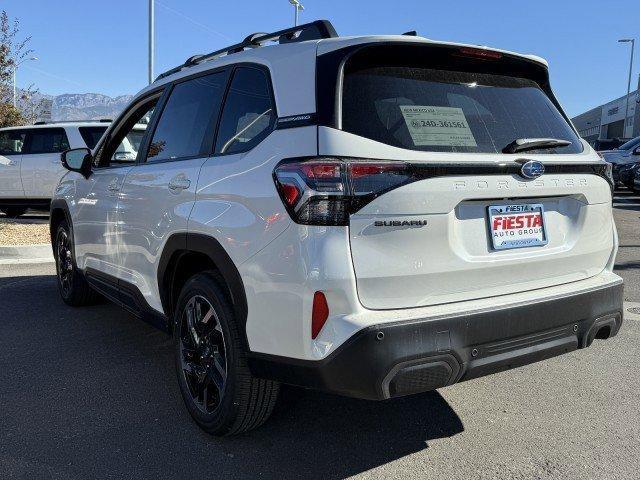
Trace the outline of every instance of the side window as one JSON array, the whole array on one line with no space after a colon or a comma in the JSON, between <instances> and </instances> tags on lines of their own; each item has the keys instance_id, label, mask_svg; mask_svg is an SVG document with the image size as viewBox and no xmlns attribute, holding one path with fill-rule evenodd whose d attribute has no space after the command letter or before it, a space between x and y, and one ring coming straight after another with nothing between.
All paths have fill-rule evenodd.
<instances>
[{"instance_id":1,"label":"side window","mask_svg":"<svg viewBox=\"0 0 640 480\"><path fill-rule=\"evenodd\" d=\"M266 137L272 130L275 122L276 114L272 101L268 78L263 70L247 67L241 67L236 70L228 93L226 98L216 144L216 153L224 154L245 152L251 149Z\"/></svg>"},{"instance_id":2,"label":"side window","mask_svg":"<svg viewBox=\"0 0 640 480\"><path fill-rule=\"evenodd\" d=\"M94 160L94 167L103 167L134 163L146 132L147 127L150 123L156 105L159 100L161 92L149 99L133 107L124 118L122 122L111 132L110 136L102 145L96 153Z\"/></svg>"},{"instance_id":3,"label":"side window","mask_svg":"<svg viewBox=\"0 0 640 480\"><path fill-rule=\"evenodd\" d=\"M161 114L150 145L146 161L150 162L206 155L210 153L213 134L219 111L225 86L226 72L218 72L179 83L175 85Z\"/></svg>"},{"instance_id":4,"label":"side window","mask_svg":"<svg viewBox=\"0 0 640 480\"><path fill-rule=\"evenodd\" d=\"M22 153L24 142L25 144L26 130L6 130L4 131L0 131L0 155L14 155Z\"/></svg>"},{"instance_id":5,"label":"side window","mask_svg":"<svg viewBox=\"0 0 640 480\"><path fill-rule=\"evenodd\" d=\"M40 128L30 130L28 136L28 141L26 147L23 151L24 154L35 154L58 153L63 151L69 149L69 143L64 128Z\"/></svg>"},{"instance_id":6,"label":"side window","mask_svg":"<svg viewBox=\"0 0 640 480\"><path fill-rule=\"evenodd\" d=\"M106 125L105 127L79 127L79 132L88 148L93 149L104 133L107 129Z\"/></svg>"}]
</instances>

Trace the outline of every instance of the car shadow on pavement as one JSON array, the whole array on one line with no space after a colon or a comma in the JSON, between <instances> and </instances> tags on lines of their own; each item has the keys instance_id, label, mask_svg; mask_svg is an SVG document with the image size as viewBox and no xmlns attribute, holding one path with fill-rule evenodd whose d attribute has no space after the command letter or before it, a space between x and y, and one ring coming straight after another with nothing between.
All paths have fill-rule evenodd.
<instances>
[{"instance_id":1,"label":"car shadow on pavement","mask_svg":"<svg viewBox=\"0 0 640 480\"><path fill-rule=\"evenodd\" d=\"M28 212L16 218L7 218L4 214L0 213L0 221L11 223L22 224L49 224L49 213L45 212L35 211L29 210Z\"/></svg>"},{"instance_id":2,"label":"car shadow on pavement","mask_svg":"<svg viewBox=\"0 0 640 480\"><path fill-rule=\"evenodd\" d=\"M614 208L618 209L634 211L639 211L640 213L640 203L635 204L627 203L621 204L623 203L614 203Z\"/></svg>"},{"instance_id":3,"label":"car shadow on pavement","mask_svg":"<svg viewBox=\"0 0 640 480\"><path fill-rule=\"evenodd\" d=\"M616 263L614 269L617 270L624 270L639 269L640 267L640 262L636 261L629 261L631 262L626 262Z\"/></svg>"},{"instance_id":4,"label":"car shadow on pavement","mask_svg":"<svg viewBox=\"0 0 640 480\"><path fill-rule=\"evenodd\" d=\"M465 430L461 420L438 391L382 402L362 401L284 386L272 418L259 429L239 436L219 439L206 434L195 425L184 408L174 376L172 339L108 303L78 309L70 308L59 299L54 275L37 276L0 278L0 402L0 469L6 478L19 477L29 478L59 476L65 478L309 478L342 479L374 468L427 448L430 441L455 435Z\"/></svg>"},{"instance_id":5,"label":"car shadow on pavement","mask_svg":"<svg viewBox=\"0 0 640 480\"><path fill-rule=\"evenodd\" d=\"M273 478L307 478L317 477L341 479L363 472L427 448L429 441L452 436L463 431L462 421L438 392L381 402L361 401L288 387L284 388L273 418L258 431L219 442L229 451L242 460L237 465L239 470L250 476L270 474ZM256 464L264 464L264 452L257 452L266 446L269 452L268 458L274 463L268 470L255 469ZM243 464L247 457L247 447L256 453L251 466Z\"/></svg>"}]
</instances>

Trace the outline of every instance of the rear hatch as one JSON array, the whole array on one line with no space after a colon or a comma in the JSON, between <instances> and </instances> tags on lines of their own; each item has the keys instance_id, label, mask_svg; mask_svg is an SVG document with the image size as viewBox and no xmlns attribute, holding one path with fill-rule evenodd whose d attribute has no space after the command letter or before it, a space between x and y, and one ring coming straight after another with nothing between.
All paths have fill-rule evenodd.
<instances>
[{"instance_id":1,"label":"rear hatch","mask_svg":"<svg viewBox=\"0 0 640 480\"><path fill-rule=\"evenodd\" d=\"M349 233L358 293L363 306L374 309L396 309L440 304L543 288L584 279L599 274L610 260L614 245L610 187L604 176L604 163L581 142L549 90L547 68L541 63L504 53L452 46L383 44L345 50L333 98L337 98L333 116L325 116L319 131L319 156L346 162L345 173L359 172L346 180L359 200L350 204ZM542 142L535 150L527 139L556 139L556 143ZM319 68L328 64L319 55ZM331 52L333 64L340 52ZM324 100L319 88L319 103Z\"/></svg>"}]
</instances>

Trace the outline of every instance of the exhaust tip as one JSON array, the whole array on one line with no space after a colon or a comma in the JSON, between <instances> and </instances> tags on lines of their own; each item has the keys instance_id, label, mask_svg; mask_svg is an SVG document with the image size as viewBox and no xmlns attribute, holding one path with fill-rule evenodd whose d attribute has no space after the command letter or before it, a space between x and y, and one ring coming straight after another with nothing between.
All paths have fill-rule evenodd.
<instances>
[{"instance_id":1,"label":"exhaust tip","mask_svg":"<svg viewBox=\"0 0 640 480\"><path fill-rule=\"evenodd\" d=\"M608 339L611 335L611 327L608 325L607 325L600 327L597 331L595 337L595 339Z\"/></svg>"},{"instance_id":2,"label":"exhaust tip","mask_svg":"<svg viewBox=\"0 0 640 480\"><path fill-rule=\"evenodd\" d=\"M583 346L586 347L590 346L594 339L607 339L615 335L621 326L622 320L621 312L617 312L596 319L596 320L583 340Z\"/></svg>"}]
</instances>

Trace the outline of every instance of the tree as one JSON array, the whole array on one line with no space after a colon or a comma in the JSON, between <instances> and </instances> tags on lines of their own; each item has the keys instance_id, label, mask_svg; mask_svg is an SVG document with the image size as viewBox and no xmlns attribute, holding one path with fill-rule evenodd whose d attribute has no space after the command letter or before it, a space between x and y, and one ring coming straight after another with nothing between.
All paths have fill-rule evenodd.
<instances>
[{"instance_id":1,"label":"tree","mask_svg":"<svg viewBox=\"0 0 640 480\"><path fill-rule=\"evenodd\" d=\"M0 127L23 124L35 121L42 107L40 103L33 100L34 95L38 93L37 89L32 85L20 90L16 109L13 105L13 74L15 66L35 52L27 46L32 37L26 37L22 40L17 39L19 31L19 21L15 19L11 20L4 9L0 15Z\"/></svg>"}]
</instances>

